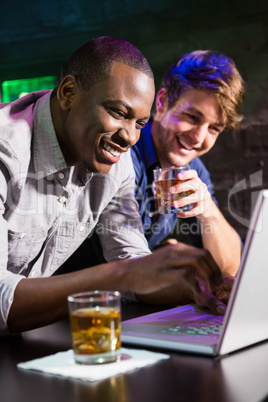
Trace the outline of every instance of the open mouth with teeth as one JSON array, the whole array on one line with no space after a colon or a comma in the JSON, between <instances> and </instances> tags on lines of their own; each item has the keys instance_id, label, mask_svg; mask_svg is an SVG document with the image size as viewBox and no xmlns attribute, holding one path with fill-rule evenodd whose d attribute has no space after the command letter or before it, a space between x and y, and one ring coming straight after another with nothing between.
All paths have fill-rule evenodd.
<instances>
[{"instance_id":1,"label":"open mouth with teeth","mask_svg":"<svg viewBox=\"0 0 268 402\"><path fill-rule=\"evenodd\" d=\"M121 155L121 152L120 152L114 148L113 148L109 145L105 143L103 143L103 147L106 151L110 152L113 156L117 156L116 157Z\"/></svg>"},{"instance_id":2,"label":"open mouth with teeth","mask_svg":"<svg viewBox=\"0 0 268 402\"><path fill-rule=\"evenodd\" d=\"M177 138L179 145L183 148L189 151L193 150L194 148L185 142L184 141L183 139L179 138Z\"/></svg>"},{"instance_id":3,"label":"open mouth with teeth","mask_svg":"<svg viewBox=\"0 0 268 402\"><path fill-rule=\"evenodd\" d=\"M106 159L113 163L117 162L120 158L120 156L122 153L122 152L103 141L102 144L102 148L104 152Z\"/></svg>"}]
</instances>

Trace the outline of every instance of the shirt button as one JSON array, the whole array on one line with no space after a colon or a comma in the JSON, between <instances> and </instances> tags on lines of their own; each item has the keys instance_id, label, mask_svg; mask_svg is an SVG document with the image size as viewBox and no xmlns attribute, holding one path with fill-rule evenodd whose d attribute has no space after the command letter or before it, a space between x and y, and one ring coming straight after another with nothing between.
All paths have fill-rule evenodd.
<instances>
[{"instance_id":1,"label":"shirt button","mask_svg":"<svg viewBox=\"0 0 268 402\"><path fill-rule=\"evenodd\" d=\"M20 232L19 238L22 239L26 236L26 233L22 232L21 234Z\"/></svg>"},{"instance_id":2,"label":"shirt button","mask_svg":"<svg viewBox=\"0 0 268 402\"><path fill-rule=\"evenodd\" d=\"M65 203L67 200L68 199L64 196L60 196L58 200L59 200L60 203Z\"/></svg>"},{"instance_id":3,"label":"shirt button","mask_svg":"<svg viewBox=\"0 0 268 402\"><path fill-rule=\"evenodd\" d=\"M79 228L80 233L81 232L84 232L85 228L82 224Z\"/></svg>"},{"instance_id":4,"label":"shirt button","mask_svg":"<svg viewBox=\"0 0 268 402\"><path fill-rule=\"evenodd\" d=\"M58 175L58 176L60 179L64 179L65 177L64 173L60 172Z\"/></svg>"},{"instance_id":5,"label":"shirt button","mask_svg":"<svg viewBox=\"0 0 268 402\"><path fill-rule=\"evenodd\" d=\"M36 276L36 272L34 270L30 273L30 277L33 278Z\"/></svg>"}]
</instances>

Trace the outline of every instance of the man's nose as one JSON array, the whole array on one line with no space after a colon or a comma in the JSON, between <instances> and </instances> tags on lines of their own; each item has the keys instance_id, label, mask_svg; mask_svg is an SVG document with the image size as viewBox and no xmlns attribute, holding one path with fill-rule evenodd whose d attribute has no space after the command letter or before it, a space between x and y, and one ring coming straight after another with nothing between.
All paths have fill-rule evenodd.
<instances>
[{"instance_id":1,"label":"man's nose","mask_svg":"<svg viewBox=\"0 0 268 402\"><path fill-rule=\"evenodd\" d=\"M126 147L126 146L130 147L134 145L138 140L139 139L140 131L136 129L136 128L135 124L128 124L118 130L118 135L124 144L120 144L121 146Z\"/></svg>"},{"instance_id":2,"label":"man's nose","mask_svg":"<svg viewBox=\"0 0 268 402\"><path fill-rule=\"evenodd\" d=\"M201 125L196 125L194 129L192 130L191 137L193 142L193 146L195 146L195 148L201 147L207 135L208 130L208 126L205 124L199 124Z\"/></svg>"}]
</instances>

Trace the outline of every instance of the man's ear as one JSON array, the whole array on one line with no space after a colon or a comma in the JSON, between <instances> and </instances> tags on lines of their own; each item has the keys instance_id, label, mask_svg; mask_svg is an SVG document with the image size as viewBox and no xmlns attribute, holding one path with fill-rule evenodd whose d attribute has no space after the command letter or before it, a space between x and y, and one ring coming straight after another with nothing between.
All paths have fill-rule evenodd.
<instances>
[{"instance_id":1,"label":"man's ear","mask_svg":"<svg viewBox=\"0 0 268 402\"><path fill-rule=\"evenodd\" d=\"M167 96L167 92L166 88L161 88L158 92L156 96L156 99L155 104L157 112L162 113L163 113L166 107L168 101Z\"/></svg>"},{"instance_id":2,"label":"man's ear","mask_svg":"<svg viewBox=\"0 0 268 402\"><path fill-rule=\"evenodd\" d=\"M64 77L60 84L58 88L57 95L58 100L62 110L66 111L70 109L72 102L74 99L77 88L77 82L76 78L72 75L66 75L68 76Z\"/></svg>"}]
</instances>

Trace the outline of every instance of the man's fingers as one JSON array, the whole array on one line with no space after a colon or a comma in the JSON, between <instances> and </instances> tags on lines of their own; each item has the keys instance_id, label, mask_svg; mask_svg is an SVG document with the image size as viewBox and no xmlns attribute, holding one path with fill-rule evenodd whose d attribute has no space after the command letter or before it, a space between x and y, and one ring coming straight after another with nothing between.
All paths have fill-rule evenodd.
<instances>
[{"instance_id":1,"label":"man's fingers","mask_svg":"<svg viewBox=\"0 0 268 402\"><path fill-rule=\"evenodd\" d=\"M155 246L154 250L156 250L160 248L169 245L167 244L171 244L175 245L179 243L178 242L176 239L172 238L165 240L159 243Z\"/></svg>"},{"instance_id":2,"label":"man's fingers","mask_svg":"<svg viewBox=\"0 0 268 402\"><path fill-rule=\"evenodd\" d=\"M215 288L220 285L222 276L221 272L218 266L209 251L186 245L182 243L178 243L175 245L168 244L170 245L162 248L162 252L166 254L165 262L165 266L171 269L184 269L185 271L184 275L189 281L191 276L197 276L202 278L206 283L208 289L212 292L214 292ZM161 253L160 249L158 252Z\"/></svg>"},{"instance_id":3,"label":"man's fingers","mask_svg":"<svg viewBox=\"0 0 268 402\"><path fill-rule=\"evenodd\" d=\"M227 291L231 291L235 280L235 277L231 276L226 276L228 277L223 277L222 279L223 285L226 290Z\"/></svg>"},{"instance_id":4,"label":"man's fingers","mask_svg":"<svg viewBox=\"0 0 268 402\"><path fill-rule=\"evenodd\" d=\"M226 310L226 306L225 303L220 300L209 291L206 287L202 279L198 278L193 278L192 283L192 285L193 297L196 304L201 307L207 307L210 311L212 314L219 315L224 315Z\"/></svg>"},{"instance_id":5,"label":"man's fingers","mask_svg":"<svg viewBox=\"0 0 268 402\"><path fill-rule=\"evenodd\" d=\"M202 254L198 256L187 255L185 258L185 266L192 266L195 268L195 272L196 276L200 277L205 280L207 287L211 292L215 291L216 287L220 285L222 275L220 270L218 266L211 255L209 251L205 250L202 250Z\"/></svg>"},{"instance_id":6,"label":"man's fingers","mask_svg":"<svg viewBox=\"0 0 268 402\"><path fill-rule=\"evenodd\" d=\"M224 315L226 311L226 304L220 300L215 296L212 293L207 299L207 306L212 313L216 315Z\"/></svg>"},{"instance_id":7,"label":"man's fingers","mask_svg":"<svg viewBox=\"0 0 268 402\"><path fill-rule=\"evenodd\" d=\"M214 293L216 297L226 304L228 303L231 292L235 278L230 276L226 277L223 277L222 280L221 284L215 289L215 293Z\"/></svg>"},{"instance_id":8,"label":"man's fingers","mask_svg":"<svg viewBox=\"0 0 268 402\"><path fill-rule=\"evenodd\" d=\"M226 305L220 300L210 292L196 294L195 293L194 298L196 304L201 307L207 307L212 314L217 315L224 315L226 310Z\"/></svg>"},{"instance_id":9,"label":"man's fingers","mask_svg":"<svg viewBox=\"0 0 268 402\"><path fill-rule=\"evenodd\" d=\"M208 251L176 242L176 244L169 244L160 248L149 255L139 260L140 264L138 271L144 273L141 276L137 271L132 285L132 290L138 293L147 293L159 290L174 284L179 284L183 281L186 285L186 289L194 289L196 278L200 278L204 283L206 289L213 294L215 289L220 284L221 276L221 271ZM131 264L130 260L127 264ZM147 275L143 275L146 271ZM136 264L135 259L133 264Z\"/></svg>"}]
</instances>

